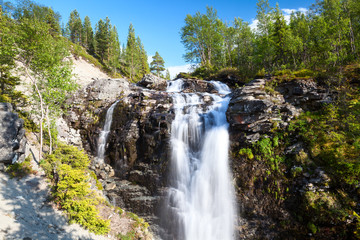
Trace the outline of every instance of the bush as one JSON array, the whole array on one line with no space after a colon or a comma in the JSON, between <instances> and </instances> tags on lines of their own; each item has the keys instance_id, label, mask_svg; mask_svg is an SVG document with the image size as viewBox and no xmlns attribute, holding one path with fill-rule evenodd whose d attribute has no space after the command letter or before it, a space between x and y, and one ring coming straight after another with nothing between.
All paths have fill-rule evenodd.
<instances>
[{"instance_id":1,"label":"bush","mask_svg":"<svg viewBox=\"0 0 360 240\"><path fill-rule=\"evenodd\" d=\"M100 204L101 200L94 191L90 189L90 185L89 181L91 176L88 169L90 161L87 155L73 146L65 145L60 145L54 152L53 154L47 156L41 163L48 177L53 180L53 196L55 201L68 215L71 222L75 222L80 224L96 234L106 234L110 229L110 222L99 217L99 213L96 206Z\"/></svg>"},{"instance_id":2,"label":"bush","mask_svg":"<svg viewBox=\"0 0 360 240\"><path fill-rule=\"evenodd\" d=\"M307 69L302 69L294 72L295 77L309 79L309 78L313 78L316 74L314 71Z\"/></svg>"},{"instance_id":3,"label":"bush","mask_svg":"<svg viewBox=\"0 0 360 240\"><path fill-rule=\"evenodd\" d=\"M209 79L211 75L215 74L216 71L214 67L210 65L206 65L204 66L198 67L191 75L194 77L201 79Z\"/></svg>"}]
</instances>

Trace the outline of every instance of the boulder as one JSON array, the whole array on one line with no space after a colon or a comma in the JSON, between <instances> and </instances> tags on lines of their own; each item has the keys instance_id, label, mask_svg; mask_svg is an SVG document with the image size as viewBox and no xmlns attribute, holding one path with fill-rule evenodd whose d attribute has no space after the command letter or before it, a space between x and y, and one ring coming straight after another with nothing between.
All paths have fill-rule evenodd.
<instances>
[{"instance_id":1,"label":"boulder","mask_svg":"<svg viewBox=\"0 0 360 240\"><path fill-rule=\"evenodd\" d=\"M150 73L145 75L140 82L137 83L138 86L144 87L150 89L162 91L165 91L167 87L167 81L164 79L154 75Z\"/></svg>"},{"instance_id":2,"label":"boulder","mask_svg":"<svg viewBox=\"0 0 360 240\"><path fill-rule=\"evenodd\" d=\"M23 161L25 157L24 158L24 154L26 149L26 145L25 130L23 127L24 123L23 119L19 118L17 114L12 112L12 108L11 104L7 103L0 103L0 163L13 163L17 161Z\"/></svg>"}]
</instances>

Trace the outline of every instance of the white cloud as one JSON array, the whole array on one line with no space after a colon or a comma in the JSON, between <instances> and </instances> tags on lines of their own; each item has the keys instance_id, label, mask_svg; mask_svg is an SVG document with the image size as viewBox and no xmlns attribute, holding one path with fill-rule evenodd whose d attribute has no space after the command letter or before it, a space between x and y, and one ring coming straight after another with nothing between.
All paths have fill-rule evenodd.
<instances>
[{"instance_id":1,"label":"white cloud","mask_svg":"<svg viewBox=\"0 0 360 240\"><path fill-rule=\"evenodd\" d=\"M148 55L148 59L147 60L149 65L153 60L153 58L152 60L153 55Z\"/></svg>"},{"instance_id":2,"label":"white cloud","mask_svg":"<svg viewBox=\"0 0 360 240\"><path fill-rule=\"evenodd\" d=\"M193 65L189 64L186 64L188 65L175 66L171 66L167 68L169 70L171 78L172 79L176 77L178 73L183 72L189 72L192 70L191 66Z\"/></svg>"},{"instance_id":3,"label":"white cloud","mask_svg":"<svg viewBox=\"0 0 360 240\"><path fill-rule=\"evenodd\" d=\"M251 23L249 25L252 30L255 31L257 30L257 25L259 21L257 19L253 19Z\"/></svg>"}]
</instances>

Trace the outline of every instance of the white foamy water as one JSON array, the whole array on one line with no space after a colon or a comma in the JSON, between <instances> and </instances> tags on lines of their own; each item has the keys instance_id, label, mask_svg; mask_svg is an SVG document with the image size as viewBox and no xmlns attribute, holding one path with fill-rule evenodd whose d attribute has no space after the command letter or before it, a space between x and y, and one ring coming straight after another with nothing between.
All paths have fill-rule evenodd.
<instances>
[{"instance_id":1,"label":"white foamy water","mask_svg":"<svg viewBox=\"0 0 360 240\"><path fill-rule=\"evenodd\" d=\"M113 116L113 112L116 105L119 101L120 100L118 100L110 106L110 107L107 111L104 125L103 129L100 133L98 141L97 161L100 163L103 163L104 161L104 156L106 148L107 138L109 133L110 133Z\"/></svg>"},{"instance_id":2,"label":"white foamy water","mask_svg":"<svg viewBox=\"0 0 360 240\"><path fill-rule=\"evenodd\" d=\"M234 193L229 170L228 154L229 142L228 125L225 114L230 98L206 93L181 93L182 80L178 80L168 85L168 92L172 92L175 112L175 117L171 129L171 138L172 156L171 163L172 169L170 181L171 185L168 195L167 207L172 224L171 229L175 239L198 240L227 240L234 239L234 227L236 215L234 203ZM215 87L220 94L227 94L231 91L226 85L216 82ZM204 107L203 96L209 95L213 100L210 106Z\"/></svg>"}]
</instances>

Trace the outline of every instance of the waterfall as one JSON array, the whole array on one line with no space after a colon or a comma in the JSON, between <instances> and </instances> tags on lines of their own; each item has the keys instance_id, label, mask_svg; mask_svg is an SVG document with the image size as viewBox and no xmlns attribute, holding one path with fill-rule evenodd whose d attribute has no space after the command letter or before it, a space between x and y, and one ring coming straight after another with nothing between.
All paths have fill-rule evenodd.
<instances>
[{"instance_id":1,"label":"waterfall","mask_svg":"<svg viewBox=\"0 0 360 240\"><path fill-rule=\"evenodd\" d=\"M114 103L113 103L107 111L104 125L103 129L100 134L99 136L98 143L97 160L99 163L103 163L104 161L105 148L106 146L108 134L110 133L111 125L112 124L113 112L116 105L120 100L118 100Z\"/></svg>"},{"instance_id":2,"label":"waterfall","mask_svg":"<svg viewBox=\"0 0 360 240\"><path fill-rule=\"evenodd\" d=\"M234 200L234 192L231 182L231 175L229 171L228 153L229 143L228 125L225 113L227 109L230 97L206 93L181 93L183 80L169 81L168 90L172 95L175 113L175 118L171 127L171 143L172 151L170 188L168 194L167 208L171 230L175 235L175 239L198 240L227 240L234 239L234 227L236 215ZM231 90L224 84L215 81L213 84L220 94L228 94ZM211 106L206 106L204 98L212 98Z\"/></svg>"}]
</instances>

